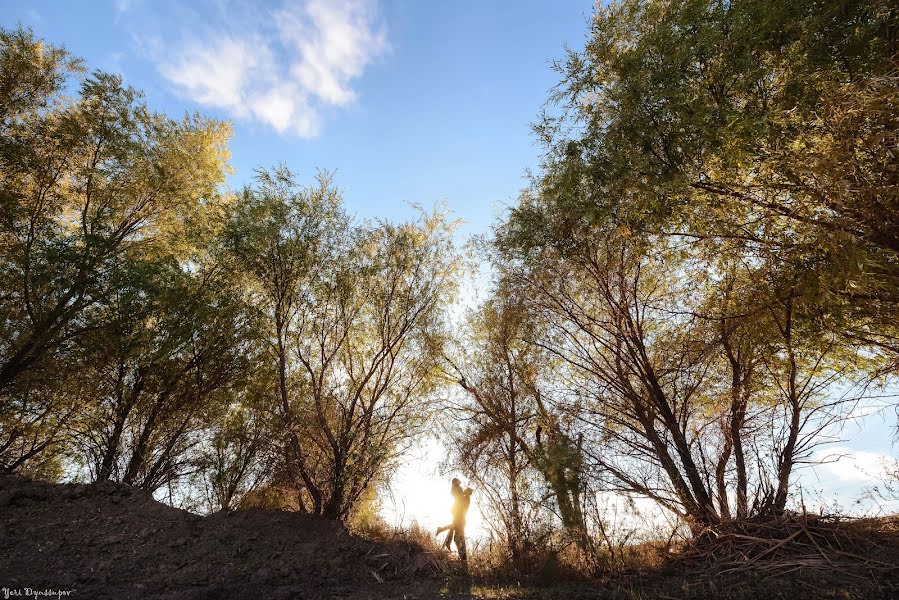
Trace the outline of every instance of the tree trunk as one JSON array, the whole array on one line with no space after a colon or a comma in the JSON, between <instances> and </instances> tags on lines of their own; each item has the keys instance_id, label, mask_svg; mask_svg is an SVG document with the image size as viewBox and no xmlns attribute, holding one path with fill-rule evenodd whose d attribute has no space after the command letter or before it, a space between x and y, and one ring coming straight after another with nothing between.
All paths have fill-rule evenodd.
<instances>
[{"instance_id":1,"label":"tree trunk","mask_svg":"<svg viewBox=\"0 0 899 600\"><path fill-rule=\"evenodd\" d=\"M790 478L795 458L795 450L800 431L801 419L801 401L797 387L798 366L794 349L792 343L792 301L789 297L785 303L785 322L781 329L785 341L788 359L788 381L787 385L789 416L789 426L787 440L779 458L778 473L778 483L773 506L776 511L780 512L784 510L787 501Z\"/></svg>"}]
</instances>

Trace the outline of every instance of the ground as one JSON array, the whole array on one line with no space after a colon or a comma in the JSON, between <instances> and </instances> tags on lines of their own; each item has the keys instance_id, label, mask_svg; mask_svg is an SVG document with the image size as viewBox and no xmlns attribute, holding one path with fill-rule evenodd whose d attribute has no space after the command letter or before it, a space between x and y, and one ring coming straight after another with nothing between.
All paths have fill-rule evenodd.
<instances>
[{"instance_id":1,"label":"ground","mask_svg":"<svg viewBox=\"0 0 899 600\"><path fill-rule=\"evenodd\" d=\"M169 599L264 598L268 600L295 598L402 598L406 600L480 598L535 599L552 598L789 598L899 598L899 565L870 576L851 572L844 577L762 577L749 574L715 579L700 576L676 562L656 572L626 573L600 580L536 587L471 580L456 562L431 554L411 542L377 542L354 536L338 523L298 514L257 509L201 517L157 502L146 492L118 484L54 484L15 477L0 477L0 587L13 591L63 591L70 598L124 598ZM894 546L882 558L891 562L899 553Z\"/></svg>"}]
</instances>

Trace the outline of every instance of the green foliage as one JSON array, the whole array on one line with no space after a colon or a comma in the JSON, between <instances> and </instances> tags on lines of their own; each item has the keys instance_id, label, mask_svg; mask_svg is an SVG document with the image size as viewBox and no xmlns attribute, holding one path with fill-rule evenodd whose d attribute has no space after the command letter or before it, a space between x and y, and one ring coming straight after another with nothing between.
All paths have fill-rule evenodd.
<instances>
[{"instance_id":1,"label":"green foliage","mask_svg":"<svg viewBox=\"0 0 899 600\"><path fill-rule=\"evenodd\" d=\"M34 38L32 30L21 29L0 31L0 121L4 134L17 122L26 119L47 108L52 104L52 100L63 88L69 75L83 71L81 63L62 48L46 44Z\"/></svg>"},{"instance_id":2,"label":"green foliage","mask_svg":"<svg viewBox=\"0 0 899 600\"><path fill-rule=\"evenodd\" d=\"M272 459L271 439L276 437L275 423L266 394L266 378L257 375L228 398L231 404L221 407L210 442L198 459L199 483L206 491L206 508L210 510L232 510L239 506L262 485L269 473Z\"/></svg>"},{"instance_id":3,"label":"green foliage","mask_svg":"<svg viewBox=\"0 0 899 600\"><path fill-rule=\"evenodd\" d=\"M52 474L65 454L77 463L96 453L102 454L93 476L116 477L153 488L178 470L169 463L187 432L184 398L200 404L217 385L204 355L234 342L224 330L236 322L233 308L212 270L202 265L204 249L221 221L218 187L224 180L228 126L197 116L174 120L149 110L137 91L122 84L121 78L101 72L84 75L80 62L61 49L36 40L30 30L0 31L0 327L0 452L4 468ZM180 411L169 414L162 398L175 398ZM136 452L123 464L124 445ZM227 363L228 352L215 356Z\"/></svg>"},{"instance_id":4,"label":"green foliage","mask_svg":"<svg viewBox=\"0 0 899 600\"><path fill-rule=\"evenodd\" d=\"M313 186L303 188L286 168L260 172L254 185L234 195L221 192L226 172L228 125L195 115L176 120L148 109L141 95L116 76L100 72L84 74L79 61L21 29L0 34L0 467L55 476L64 460L95 480L111 479L152 490L184 480L204 489L206 508L231 509L259 490L281 490L295 508L342 518L362 509L409 441L423 426L438 379L435 366L444 336L445 309L454 292L457 267L451 240L454 226L438 211L405 223L356 223L347 216L329 174L321 172Z\"/></svg>"},{"instance_id":5,"label":"green foliage","mask_svg":"<svg viewBox=\"0 0 899 600\"><path fill-rule=\"evenodd\" d=\"M443 325L443 307L450 301L456 272L450 235L453 227L441 214L423 215L415 222L400 224L354 224L342 210L340 197L328 174L320 173L315 186L301 187L286 169L260 173L256 186L242 191L240 204L225 229L225 243L260 320L273 376L271 396L284 438L279 479L297 491L300 510L342 518L353 512L371 487L395 462L400 452L425 423L426 401L435 387L434 367Z\"/></svg>"},{"instance_id":6,"label":"green foliage","mask_svg":"<svg viewBox=\"0 0 899 600\"><path fill-rule=\"evenodd\" d=\"M613 486L652 497L696 523L785 507L792 467L821 439L817 434L843 415L840 401L829 396L830 384L896 368L897 288L895 131L897 11L887 2L652 1L622 0L597 9L586 48L557 65L562 81L551 99L562 111L535 127L545 146L543 170L496 231L500 270L546 328L539 342L562 360L562 376L575 399L565 405L585 418L591 454ZM755 422L763 413L776 425L772 436L759 436Z\"/></svg>"},{"instance_id":7,"label":"green foliage","mask_svg":"<svg viewBox=\"0 0 899 600\"><path fill-rule=\"evenodd\" d=\"M96 326L81 336L74 356L80 376L94 383L84 390L75 440L87 457L93 478L100 480L113 479L153 490L192 471L188 451L197 444L196 435L226 411L228 395L223 393L245 375L254 355L251 332L238 294L221 270L196 264L189 272L173 261L142 260L120 263L111 280L112 292L87 313Z\"/></svg>"},{"instance_id":8,"label":"green foliage","mask_svg":"<svg viewBox=\"0 0 899 600\"><path fill-rule=\"evenodd\" d=\"M197 214L215 201L217 186L223 181L228 126L196 116L177 121L149 111L136 90L123 86L119 77L98 72L81 79L77 97L70 99L62 94L78 64L62 51L35 40L30 31L3 32L0 62L11 68L3 71L0 161L0 315L0 393L5 396L28 387L27 379L71 339L89 327L84 313L109 292L117 262L142 255L188 259L194 250Z\"/></svg>"},{"instance_id":9,"label":"green foliage","mask_svg":"<svg viewBox=\"0 0 899 600\"><path fill-rule=\"evenodd\" d=\"M786 294L801 294L833 332L883 352L887 370L895 359L897 271L895 146L897 81L894 64L896 11L889 2L711 2L707 1L641 2L616 2L597 10L586 49L557 66L564 77L553 99L566 109L562 117L545 119L537 128L546 145L545 170L539 181L513 210L497 241L512 257L537 252L577 252L596 237L629 232L654 252L660 243L655 236L675 236L701 259L734 252L753 265L756 278L768 278Z\"/></svg>"}]
</instances>

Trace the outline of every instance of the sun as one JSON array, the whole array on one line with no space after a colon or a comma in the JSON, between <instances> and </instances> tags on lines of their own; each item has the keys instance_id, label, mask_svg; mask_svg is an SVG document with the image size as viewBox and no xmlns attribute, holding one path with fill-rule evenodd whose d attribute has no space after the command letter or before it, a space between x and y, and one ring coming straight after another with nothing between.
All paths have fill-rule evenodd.
<instances>
[{"instance_id":1,"label":"sun","mask_svg":"<svg viewBox=\"0 0 899 600\"><path fill-rule=\"evenodd\" d=\"M427 443L425 450L397 470L391 480L390 488L383 499L381 514L390 525L401 527L409 527L415 522L425 530L433 532L440 526L449 524L451 520L451 508L453 500L450 494L450 482L453 477L460 477L463 487L474 487L474 492L467 517L466 536L473 539L479 539L488 536L488 531L478 504L480 493L476 486L460 475L453 473L443 474L439 473L439 458L443 455L439 442Z\"/></svg>"}]
</instances>

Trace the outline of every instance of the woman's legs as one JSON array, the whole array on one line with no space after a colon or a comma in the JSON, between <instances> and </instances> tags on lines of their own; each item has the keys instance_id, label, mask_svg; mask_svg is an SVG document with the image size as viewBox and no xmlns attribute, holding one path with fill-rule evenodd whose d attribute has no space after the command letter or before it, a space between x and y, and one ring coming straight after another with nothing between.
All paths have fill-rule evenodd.
<instances>
[{"instance_id":1,"label":"woman's legs","mask_svg":"<svg viewBox=\"0 0 899 600\"><path fill-rule=\"evenodd\" d=\"M451 544L454 539L455 527L450 526L449 531L444 542L444 546L447 550L451 550Z\"/></svg>"}]
</instances>

